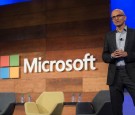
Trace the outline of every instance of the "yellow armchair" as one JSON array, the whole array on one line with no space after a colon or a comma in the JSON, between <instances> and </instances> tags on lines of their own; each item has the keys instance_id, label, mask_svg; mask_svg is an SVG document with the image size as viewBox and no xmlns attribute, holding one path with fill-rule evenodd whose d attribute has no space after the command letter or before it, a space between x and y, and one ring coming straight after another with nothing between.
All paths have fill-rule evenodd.
<instances>
[{"instance_id":1,"label":"yellow armchair","mask_svg":"<svg viewBox=\"0 0 135 115\"><path fill-rule=\"evenodd\" d=\"M62 113L63 108L64 96L63 92L44 92L37 98L36 102L26 102L25 105L25 111L26 115L61 115Z\"/></svg>"}]
</instances>

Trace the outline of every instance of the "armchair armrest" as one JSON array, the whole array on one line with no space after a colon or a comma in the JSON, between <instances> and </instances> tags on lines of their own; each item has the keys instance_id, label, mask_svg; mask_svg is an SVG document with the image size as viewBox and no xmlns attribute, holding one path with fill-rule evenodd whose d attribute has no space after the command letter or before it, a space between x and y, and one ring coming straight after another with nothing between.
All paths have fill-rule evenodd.
<instances>
[{"instance_id":1,"label":"armchair armrest","mask_svg":"<svg viewBox=\"0 0 135 115\"><path fill-rule=\"evenodd\" d=\"M55 103L51 108L49 112L51 112L48 114L52 114L53 110L54 111L58 104Z\"/></svg>"},{"instance_id":2,"label":"armchair armrest","mask_svg":"<svg viewBox=\"0 0 135 115\"><path fill-rule=\"evenodd\" d=\"M37 105L35 102L26 102L24 106L25 106L25 111L26 115L49 115L51 114L45 113L40 113Z\"/></svg>"},{"instance_id":3,"label":"armchair armrest","mask_svg":"<svg viewBox=\"0 0 135 115\"><path fill-rule=\"evenodd\" d=\"M79 102L78 104L77 102L76 109L76 115L94 115L95 113L95 111L91 102Z\"/></svg>"},{"instance_id":4,"label":"armchair armrest","mask_svg":"<svg viewBox=\"0 0 135 115\"><path fill-rule=\"evenodd\" d=\"M0 115L6 114L9 113L13 114L15 106L15 103L6 103L2 104L2 107L0 111Z\"/></svg>"},{"instance_id":5,"label":"armchair armrest","mask_svg":"<svg viewBox=\"0 0 135 115\"><path fill-rule=\"evenodd\" d=\"M28 113L39 113L39 111L35 102L26 102L24 106L25 108L25 112Z\"/></svg>"}]
</instances>

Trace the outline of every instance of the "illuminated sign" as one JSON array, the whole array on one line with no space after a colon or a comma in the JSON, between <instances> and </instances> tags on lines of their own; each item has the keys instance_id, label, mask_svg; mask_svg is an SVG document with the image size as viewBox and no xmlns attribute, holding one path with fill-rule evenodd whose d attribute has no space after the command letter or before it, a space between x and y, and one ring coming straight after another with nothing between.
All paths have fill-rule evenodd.
<instances>
[{"instance_id":1,"label":"illuminated sign","mask_svg":"<svg viewBox=\"0 0 135 115\"><path fill-rule=\"evenodd\" d=\"M37 73L42 72L52 72L56 70L58 72L68 71L67 72L74 70L73 69L76 71L87 70L90 68L91 70L95 70L97 68L94 65L94 64L96 60L93 56L94 55L90 55L90 53L86 53L84 57L84 59L74 59L76 60L69 59L64 62L65 61L61 60L55 61L57 60L49 61L46 60L44 61L43 62L41 57L35 58L33 60L30 64L29 60L26 58L24 58L24 73L32 73L32 72L36 73L39 72Z\"/></svg>"},{"instance_id":2,"label":"illuminated sign","mask_svg":"<svg viewBox=\"0 0 135 115\"><path fill-rule=\"evenodd\" d=\"M89 54L91 53L86 53L83 59L74 59L76 60L69 59L65 60L67 61L59 60L54 60L50 61L46 60L42 60L42 58L40 57L35 58L35 56L31 62L30 62L28 58L24 58L23 60L24 70L20 72L26 73L25 74L29 73L33 73L50 72L55 72L53 71L62 72L69 72L73 70L77 71L86 70L96 70L95 64L96 58L92 57L94 56ZM4 79L7 78L19 78L20 73L19 72L19 55L8 55L6 56L0 56L0 78Z\"/></svg>"}]
</instances>

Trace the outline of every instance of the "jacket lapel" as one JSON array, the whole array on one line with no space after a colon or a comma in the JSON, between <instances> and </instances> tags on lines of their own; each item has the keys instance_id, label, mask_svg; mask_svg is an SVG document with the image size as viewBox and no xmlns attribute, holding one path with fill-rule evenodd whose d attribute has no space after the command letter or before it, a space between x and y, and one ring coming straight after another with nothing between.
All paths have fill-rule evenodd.
<instances>
[{"instance_id":1,"label":"jacket lapel","mask_svg":"<svg viewBox=\"0 0 135 115\"><path fill-rule=\"evenodd\" d=\"M127 28L127 34L125 44L124 50L126 51L128 43L129 42L131 33L129 32L131 32L130 29Z\"/></svg>"},{"instance_id":2,"label":"jacket lapel","mask_svg":"<svg viewBox=\"0 0 135 115\"><path fill-rule=\"evenodd\" d=\"M111 36L110 40L112 44L112 46L114 51L117 49L116 44L116 31L113 31Z\"/></svg>"}]
</instances>

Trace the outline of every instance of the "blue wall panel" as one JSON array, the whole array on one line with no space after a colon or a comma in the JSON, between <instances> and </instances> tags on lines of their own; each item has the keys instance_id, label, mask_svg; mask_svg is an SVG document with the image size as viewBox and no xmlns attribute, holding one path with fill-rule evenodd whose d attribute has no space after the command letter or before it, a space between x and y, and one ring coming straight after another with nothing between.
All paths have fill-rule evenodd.
<instances>
[{"instance_id":1,"label":"blue wall panel","mask_svg":"<svg viewBox=\"0 0 135 115\"><path fill-rule=\"evenodd\" d=\"M120 9L122 9L125 13L127 17L127 19L126 23L129 27L134 28L135 28L135 0L111 0L110 3L111 11L117 8ZM113 24L111 22L111 29L114 30L115 28Z\"/></svg>"},{"instance_id":2,"label":"blue wall panel","mask_svg":"<svg viewBox=\"0 0 135 115\"><path fill-rule=\"evenodd\" d=\"M30 0L0 0L0 6L4 5L17 3L22 2L32 1Z\"/></svg>"}]
</instances>

